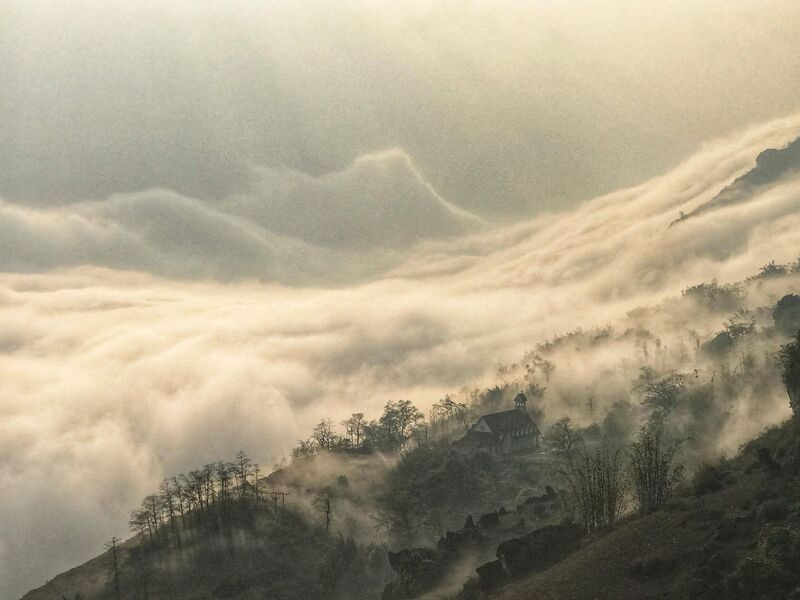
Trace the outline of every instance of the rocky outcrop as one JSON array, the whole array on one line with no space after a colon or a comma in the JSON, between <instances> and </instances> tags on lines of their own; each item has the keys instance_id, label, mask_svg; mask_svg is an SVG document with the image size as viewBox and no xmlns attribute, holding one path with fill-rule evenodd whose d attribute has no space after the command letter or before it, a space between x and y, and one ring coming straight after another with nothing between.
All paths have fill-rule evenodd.
<instances>
[{"instance_id":1,"label":"rocky outcrop","mask_svg":"<svg viewBox=\"0 0 800 600\"><path fill-rule=\"evenodd\" d=\"M572 538L563 526L557 526L557 534L564 538L560 540L551 539L548 527L543 528L544 534L535 532L525 535L527 524L526 515L534 522L542 519L560 499L552 487L546 486L544 495L530 497L512 513L504 508L479 516L477 520L468 515L462 529L448 532L439 539L435 549L427 548L411 548L388 554L390 565L398 575L397 579L386 586L383 595L383 600L397 600L414 598L432 589L444 578L452 564L465 557L486 556L494 545L508 536L519 535L523 536L502 542L497 550L498 560L487 563L478 568L479 578L475 584L473 592L479 592L481 588L489 589L518 572L526 571L528 563L535 564L543 559L537 554L559 556L556 548Z\"/></svg>"},{"instance_id":2,"label":"rocky outcrop","mask_svg":"<svg viewBox=\"0 0 800 600\"><path fill-rule=\"evenodd\" d=\"M479 587L484 590L493 589L507 580L523 574L541 570L558 561L577 548L583 533L580 527L572 523L546 526L522 536L505 541L498 546L496 554L498 560L487 563L477 569Z\"/></svg>"},{"instance_id":3,"label":"rocky outcrop","mask_svg":"<svg viewBox=\"0 0 800 600\"><path fill-rule=\"evenodd\" d=\"M500 519L498 511L494 511L480 516L478 522L478 526L485 529L492 528L500 526Z\"/></svg>"},{"instance_id":4,"label":"rocky outcrop","mask_svg":"<svg viewBox=\"0 0 800 600\"><path fill-rule=\"evenodd\" d=\"M386 586L382 595L383 600L399 600L407 598L412 598L426 591L437 584L445 574L447 565L450 561L450 555L437 549L423 548L412 548L388 553L389 562L391 566L398 575L397 579Z\"/></svg>"}]
</instances>

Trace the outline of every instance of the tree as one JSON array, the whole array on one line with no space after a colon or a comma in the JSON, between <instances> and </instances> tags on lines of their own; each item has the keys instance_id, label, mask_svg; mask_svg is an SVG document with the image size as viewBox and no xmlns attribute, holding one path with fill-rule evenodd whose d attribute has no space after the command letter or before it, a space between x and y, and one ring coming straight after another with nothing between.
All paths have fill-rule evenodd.
<instances>
[{"instance_id":1,"label":"tree","mask_svg":"<svg viewBox=\"0 0 800 600\"><path fill-rule=\"evenodd\" d=\"M353 413L350 418L345 420L341 423L350 439L351 446L356 449L360 448L364 436L364 432L366 424L363 413Z\"/></svg>"},{"instance_id":2,"label":"tree","mask_svg":"<svg viewBox=\"0 0 800 600\"><path fill-rule=\"evenodd\" d=\"M542 357L539 353L529 354L526 358L530 358L530 362L525 365L530 375L531 373L532 375L536 368L542 371L545 378L545 383L549 385L550 378L555 369L555 364Z\"/></svg>"},{"instance_id":3,"label":"tree","mask_svg":"<svg viewBox=\"0 0 800 600\"><path fill-rule=\"evenodd\" d=\"M324 518L326 531L329 531L330 524L332 520L333 516L330 497L329 495L321 493L316 496L313 502L313 504L318 511L321 512Z\"/></svg>"},{"instance_id":4,"label":"tree","mask_svg":"<svg viewBox=\"0 0 800 600\"><path fill-rule=\"evenodd\" d=\"M452 399L451 395L447 394L432 406L430 411L431 421L439 420L443 421L451 419L455 421L462 427L465 432L468 428L470 419L469 411L466 403L460 403Z\"/></svg>"},{"instance_id":5,"label":"tree","mask_svg":"<svg viewBox=\"0 0 800 600\"><path fill-rule=\"evenodd\" d=\"M313 430L312 436L316 441L319 447L328 450L330 450L334 442L335 435L332 429L332 422L330 418L325 418L316 425Z\"/></svg>"},{"instance_id":6,"label":"tree","mask_svg":"<svg viewBox=\"0 0 800 600\"><path fill-rule=\"evenodd\" d=\"M725 331L735 343L745 336L755 332L755 317L751 315L743 309L739 309L732 317L730 317L725 325Z\"/></svg>"},{"instance_id":7,"label":"tree","mask_svg":"<svg viewBox=\"0 0 800 600\"><path fill-rule=\"evenodd\" d=\"M636 439L630 446L628 452L630 470L639 512L645 514L659 510L670 495L675 485L682 479L683 465L675 464L674 459L680 443L668 439L661 425L644 426Z\"/></svg>"},{"instance_id":8,"label":"tree","mask_svg":"<svg viewBox=\"0 0 800 600\"><path fill-rule=\"evenodd\" d=\"M188 507L189 498L185 484L186 479L184 474L182 474L176 477L172 477L172 486L177 504L182 526L186 526L185 514Z\"/></svg>"},{"instance_id":9,"label":"tree","mask_svg":"<svg viewBox=\"0 0 800 600\"><path fill-rule=\"evenodd\" d=\"M216 486L218 490L218 498L223 507L228 500L231 489L231 476L235 468L229 463L219 460L214 466L214 472L216 479ZM213 494L214 488L213 481L211 490Z\"/></svg>"},{"instance_id":10,"label":"tree","mask_svg":"<svg viewBox=\"0 0 800 600\"><path fill-rule=\"evenodd\" d=\"M781 373L781 377L789 397L789 402L794 414L800 413L800 331L798 331L795 336L792 342L781 346L777 354L778 361Z\"/></svg>"},{"instance_id":11,"label":"tree","mask_svg":"<svg viewBox=\"0 0 800 600\"><path fill-rule=\"evenodd\" d=\"M170 484L170 480L165 478L162 482L159 489L159 494L162 511L166 512L167 522L172 527L175 538L179 541L179 534L177 529L176 516L176 501L175 492Z\"/></svg>"},{"instance_id":12,"label":"tree","mask_svg":"<svg viewBox=\"0 0 800 600\"><path fill-rule=\"evenodd\" d=\"M648 367L642 367L639 378L634 386L634 390L642 394L642 405L655 411L661 412L665 414L671 412L677 404L680 393L685 389L686 379L683 374L675 373L670 373L657 379L653 370Z\"/></svg>"},{"instance_id":13,"label":"tree","mask_svg":"<svg viewBox=\"0 0 800 600\"><path fill-rule=\"evenodd\" d=\"M624 507L624 497L625 489L620 451L611 449L605 439L595 451L589 451L582 439L574 435L567 419L563 419L553 426L556 442L562 465L559 472L567 482L571 496L587 533L613 524L620 516Z\"/></svg>"},{"instance_id":14,"label":"tree","mask_svg":"<svg viewBox=\"0 0 800 600\"><path fill-rule=\"evenodd\" d=\"M315 455L319 446L316 440L313 437L306 440L298 440L298 444L292 451L292 457L296 459Z\"/></svg>"},{"instance_id":15,"label":"tree","mask_svg":"<svg viewBox=\"0 0 800 600\"><path fill-rule=\"evenodd\" d=\"M152 544L154 540L154 531L152 529L148 511L144 510L133 510L129 520L129 528L143 537L147 534Z\"/></svg>"},{"instance_id":16,"label":"tree","mask_svg":"<svg viewBox=\"0 0 800 600\"><path fill-rule=\"evenodd\" d=\"M416 429L424 419L424 415L408 400L402 400L395 402L390 401L386 403L383 414L379 420L379 424L385 431L387 440L391 446L391 450L400 450L413 435Z\"/></svg>"},{"instance_id":17,"label":"tree","mask_svg":"<svg viewBox=\"0 0 800 600\"><path fill-rule=\"evenodd\" d=\"M243 450L239 450L235 456L235 461L232 468L236 487L236 493L240 504L244 504L246 500L246 495L250 484L249 479L253 468L251 460Z\"/></svg>"},{"instance_id":18,"label":"tree","mask_svg":"<svg viewBox=\"0 0 800 600\"><path fill-rule=\"evenodd\" d=\"M109 552L110 556L114 580L115 594L118 600L121 598L120 582L119 577L119 565L118 550L121 540L116 537L112 537L110 541L105 544L105 549Z\"/></svg>"},{"instance_id":19,"label":"tree","mask_svg":"<svg viewBox=\"0 0 800 600\"><path fill-rule=\"evenodd\" d=\"M774 260L767 264L762 266L756 278L766 278L778 276L783 276L788 273L788 269L787 265L776 264Z\"/></svg>"},{"instance_id":20,"label":"tree","mask_svg":"<svg viewBox=\"0 0 800 600\"><path fill-rule=\"evenodd\" d=\"M794 335L800 328L800 296L793 294L789 294L782 297L777 303L772 313L776 328L782 333L786 335Z\"/></svg>"}]
</instances>

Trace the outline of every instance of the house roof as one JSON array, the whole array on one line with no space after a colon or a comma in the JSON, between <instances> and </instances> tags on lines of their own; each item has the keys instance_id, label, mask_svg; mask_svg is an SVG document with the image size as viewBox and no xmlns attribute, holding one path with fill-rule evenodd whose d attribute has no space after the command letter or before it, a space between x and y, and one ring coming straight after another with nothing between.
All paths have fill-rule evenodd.
<instances>
[{"instance_id":1,"label":"house roof","mask_svg":"<svg viewBox=\"0 0 800 600\"><path fill-rule=\"evenodd\" d=\"M534 432L538 432L538 428L528 414L524 411L516 409L509 410L482 416L480 420L482 420L487 424L494 434L498 434L510 432L522 428L532 427Z\"/></svg>"},{"instance_id":2,"label":"house roof","mask_svg":"<svg viewBox=\"0 0 800 600\"><path fill-rule=\"evenodd\" d=\"M495 434L487 432L482 432L471 429L460 439L454 442L453 445L475 448L487 448L493 446L497 441Z\"/></svg>"}]
</instances>

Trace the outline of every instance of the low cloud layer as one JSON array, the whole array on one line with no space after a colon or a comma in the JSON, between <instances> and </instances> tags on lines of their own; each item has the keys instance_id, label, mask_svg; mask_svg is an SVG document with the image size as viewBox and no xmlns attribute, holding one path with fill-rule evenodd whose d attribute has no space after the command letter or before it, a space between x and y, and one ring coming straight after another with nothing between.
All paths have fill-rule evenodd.
<instances>
[{"instance_id":1,"label":"low cloud layer","mask_svg":"<svg viewBox=\"0 0 800 600\"><path fill-rule=\"evenodd\" d=\"M421 176L405 153L397 149L362 157L342 171L315 178L289 169L254 168L251 192L211 202L164 190L115 195L100 201L86 201L58 207L41 208L0 201L0 271L27 272L86 265L143 271L168 277L228 281L251 279L298 284L329 284L363 279L399 262L411 246L423 241L440 240L484 229L482 220L447 203Z\"/></svg>"},{"instance_id":2,"label":"low cloud layer","mask_svg":"<svg viewBox=\"0 0 800 600\"><path fill-rule=\"evenodd\" d=\"M268 466L324 415L337 421L354 410L375 414L387 399L410 398L425 408L446 392L471 383L491 384L496 365L515 360L537 342L562 331L614 321L636 306L655 303L699 281L743 279L769 260L792 261L800 248L800 177L788 178L736 205L705 212L677 227L667 227L679 213L701 205L751 168L762 149L783 146L800 135L800 117L796 115L711 144L664 176L589 202L570 212L545 215L515 226L436 240L416 241L405 258L385 264L385 272L349 286L292 287L258 280L259 268L284 268L287 248L303 254L310 244L268 234L242 198L217 206L171 192L152 192L51 209L32 209L6 203L0 209L3 251L0 300L0 484L8 493L0 503L0 596L12 596L97 553L107 537L124 534L128 513L161 477L243 449ZM419 181L404 154L389 153L350 169L409 174L410 202L422 202L442 218L428 230L454 236L475 221L449 206ZM314 187L306 177L291 173L285 186ZM352 243L335 238L317 241L340 249ZM347 189L353 174L340 174L335 184ZM399 230L416 226L398 214ZM380 240L363 241L374 252ZM374 215L357 224L368 228ZM711 331L720 324L699 324Z\"/></svg>"}]
</instances>

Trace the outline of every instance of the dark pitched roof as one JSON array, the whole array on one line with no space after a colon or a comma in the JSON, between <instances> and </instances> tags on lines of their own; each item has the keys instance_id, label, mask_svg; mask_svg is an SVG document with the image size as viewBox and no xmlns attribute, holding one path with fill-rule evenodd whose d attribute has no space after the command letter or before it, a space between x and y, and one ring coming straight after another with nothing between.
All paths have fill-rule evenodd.
<instances>
[{"instance_id":1,"label":"dark pitched roof","mask_svg":"<svg viewBox=\"0 0 800 600\"><path fill-rule=\"evenodd\" d=\"M498 441L494 433L475 431L471 429L460 439L454 442L453 445L475 448L487 448L492 446Z\"/></svg>"},{"instance_id":2,"label":"dark pitched roof","mask_svg":"<svg viewBox=\"0 0 800 600\"><path fill-rule=\"evenodd\" d=\"M522 428L533 427L536 433L539 429L527 413L527 412L516 409L512 409L506 411L485 415L481 417L496 435L516 430Z\"/></svg>"}]
</instances>

